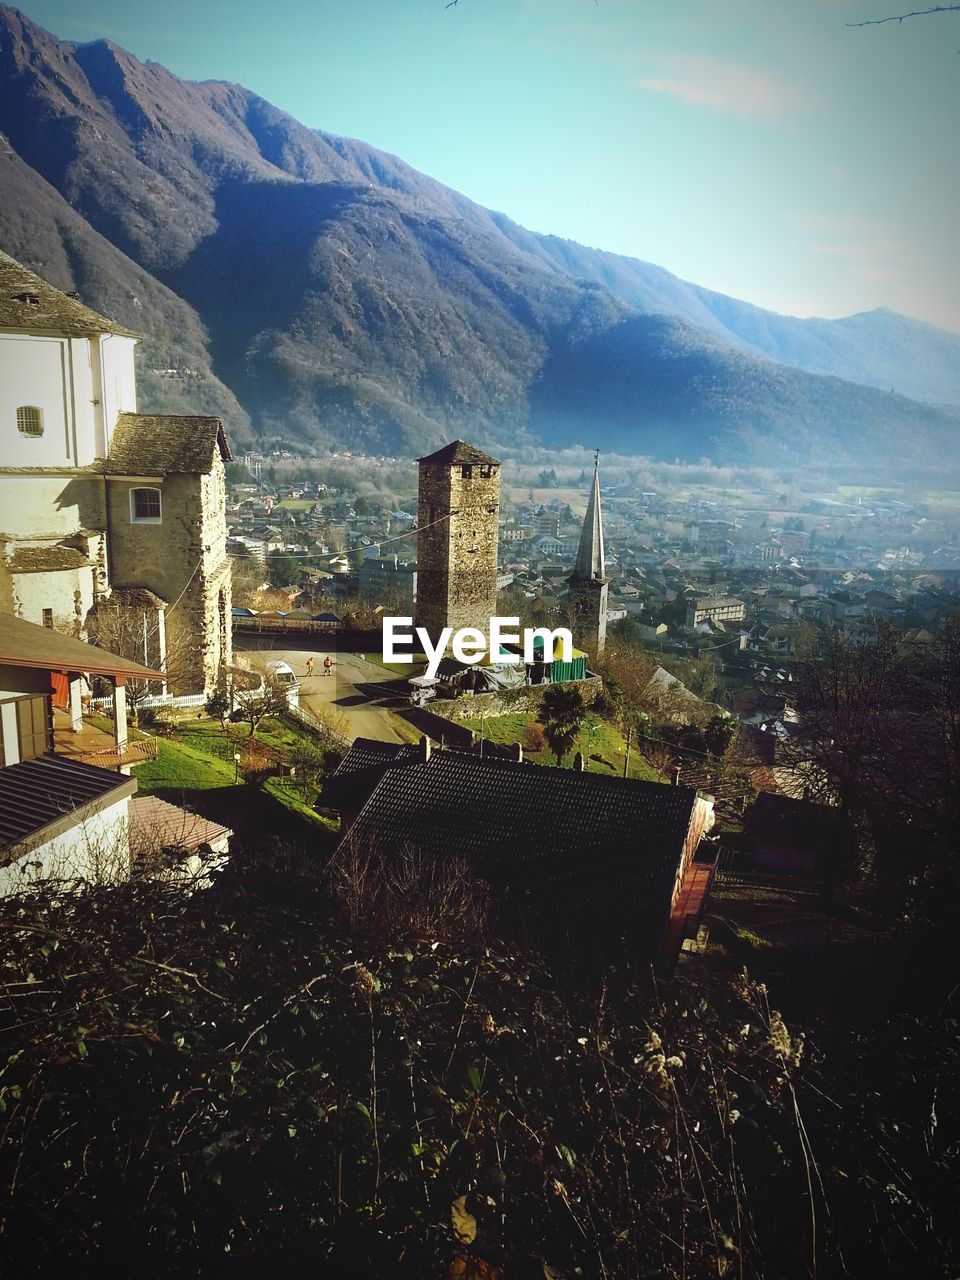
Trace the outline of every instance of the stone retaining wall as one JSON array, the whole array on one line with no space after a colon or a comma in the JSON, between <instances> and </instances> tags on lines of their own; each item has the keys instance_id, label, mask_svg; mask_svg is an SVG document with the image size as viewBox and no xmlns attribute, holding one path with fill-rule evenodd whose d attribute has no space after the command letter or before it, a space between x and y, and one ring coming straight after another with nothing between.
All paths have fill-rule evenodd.
<instances>
[{"instance_id":1,"label":"stone retaining wall","mask_svg":"<svg viewBox=\"0 0 960 1280\"><path fill-rule=\"evenodd\" d=\"M520 713L537 712L547 690L552 687L549 683L493 692L462 696L451 700L439 698L430 701L428 705L430 711L436 715L455 723L478 718L482 714L486 716L499 716ZM598 676L592 675L577 683L586 703L591 705L602 690L602 679Z\"/></svg>"}]
</instances>

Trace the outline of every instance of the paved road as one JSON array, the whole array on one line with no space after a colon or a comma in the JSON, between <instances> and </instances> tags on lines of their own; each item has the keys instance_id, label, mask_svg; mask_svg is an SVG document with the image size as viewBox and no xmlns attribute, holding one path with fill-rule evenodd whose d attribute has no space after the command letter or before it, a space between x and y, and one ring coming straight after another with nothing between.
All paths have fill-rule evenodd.
<instances>
[{"instance_id":1,"label":"paved road","mask_svg":"<svg viewBox=\"0 0 960 1280\"><path fill-rule=\"evenodd\" d=\"M314 713L319 707L331 705L348 719L351 736L390 742L402 742L391 722L387 704L402 705L398 696L403 682L377 664L352 653L338 653L334 650L312 647L290 648L288 640L277 641L275 648L261 638L245 637L234 642L236 650L251 658L256 654L267 660L283 660L291 666L300 681L300 704ZM323 659L328 653L334 661L333 676L323 676ZM306 674L306 661L310 656L315 660L313 677Z\"/></svg>"}]
</instances>

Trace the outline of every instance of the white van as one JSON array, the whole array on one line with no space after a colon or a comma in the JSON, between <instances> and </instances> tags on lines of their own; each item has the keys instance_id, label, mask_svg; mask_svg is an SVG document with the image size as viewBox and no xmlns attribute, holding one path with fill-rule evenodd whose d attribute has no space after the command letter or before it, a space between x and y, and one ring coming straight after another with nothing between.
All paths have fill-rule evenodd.
<instances>
[{"instance_id":1,"label":"white van","mask_svg":"<svg viewBox=\"0 0 960 1280\"><path fill-rule=\"evenodd\" d=\"M288 663L282 660L273 660L268 663L268 669L274 679L284 690L289 707L298 708L299 704L299 682L293 669Z\"/></svg>"}]
</instances>

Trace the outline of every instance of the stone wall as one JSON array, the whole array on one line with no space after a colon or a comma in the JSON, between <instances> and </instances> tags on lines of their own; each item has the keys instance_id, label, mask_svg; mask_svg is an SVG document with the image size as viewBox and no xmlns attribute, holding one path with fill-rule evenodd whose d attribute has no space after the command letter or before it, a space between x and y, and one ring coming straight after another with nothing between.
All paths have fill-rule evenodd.
<instances>
[{"instance_id":1,"label":"stone wall","mask_svg":"<svg viewBox=\"0 0 960 1280\"><path fill-rule=\"evenodd\" d=\"M159 523L138 523L131 520L130 491L147 483L119 478L109 481L108 506L112 579L113 586L138 587L151 591L172 607L176 605L175 615L168 613L168 636L174 636L173 615L190 630L192 655L180 679L171 681L172 693L209 692L215 687L222 667L232 663L230 612L232 604L230 563L226 551L225 491L222 460L218 457L210 475L172 474L150 484L161 491L161 518Z\"/></svg>"},{"instance_id":2,"label":"stone wall","mask_svg":"<svg viewBox=\"0 0 960 1280\"><path fill-rule=\"evenodd\" d=\"M478 718L481 714L492 717L520 713L537 712L547 690L553 686L548 683L494 692L460 696L454 700L439 698L429 701L428 707L431 712L455 723ZM602 691L602 679L592 675L577 683L587 705L592 704Z\"/></svg>"},{"instance_id":3,"label":"stone wall","mask_svg":"<svg viewBox=\"0 0 960 1280\"><path fill-rule=\"evenodd\" d=\"M481 465L464 466L421 463L419 470L417 584L417 625L424 626L435 640L445 625L457 630L469 626L487 633L490 619L496 612L497 547L500 492L500 466L493 465L485 477Z\"/></svg>"},{"instance_id":4,"label":"stone wall","mask_svg":"<svg viewBox=\"0 0 960 1280\"><path fill-rule=\"evenodd\" d=\"M104 479L63 470L35 474L14 470L0 471L0 519L4 523L0 539L0 609L35 623L42 623L44 609L52 610L55 627L85 639L88 614L106 585L105 545L101 532L105 523ZM55 560L59 543L90 560L90 567L36 569L31 566L12 569L18 550L48 549Z\"/></svg>"},{"instance_id":5,"label":"stone wall","mask_svg":"<svg viewBox=\"0 0 960 1280\"><path fill-rule=\"evenodd\" d=\"M0 472L0 530L12 539L30 542L63 540L75 537L83 530L104 529L105 517L104 482L102 477L64 470L37 474L9 469Z\"/></svg>"},{"instance_id":6,"label":"stone wall","mask_svg":"<svg viewBox=\"0 0 960 1280\"><path fill-rule=\"evenodd\" d=\"M91 566L67 570L14 573L10 574L12 587L12 611L16 616L33 623L44 624L44 610L51 610L54 628L62 633L85 639L87 619L94 602L94 570Z\"/></svg>"}]
</instances>

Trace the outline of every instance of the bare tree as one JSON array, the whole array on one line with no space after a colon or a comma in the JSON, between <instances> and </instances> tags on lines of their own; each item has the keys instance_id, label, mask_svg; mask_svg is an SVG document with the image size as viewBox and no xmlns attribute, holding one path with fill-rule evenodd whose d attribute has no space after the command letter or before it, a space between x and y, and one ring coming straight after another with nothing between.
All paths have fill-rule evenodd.
<instances>
[{"instance_id":1,"label":"bare tree","mask_svg":"<svg viewBox=\"0 0 960 1280\"><path fill-rule=\"evenodd\" d=\"M287 689L265 659L257 657L250 660L249 671L250 682L247 688L238 687L241 677L235 674L234 693L235 704L249 728L249 737L253 737L259 724L268 716L280 714L287 709Z\"/></svg>"},{"instance_id":2,"label":"bare tree","mask_svg":"<svg viewBox=\"0 0 960 1280\"><path fill-rule=\"evenodd\" d=\"M825 639L820 656L800 665L789 698L798 724L780 754L801 773L811 796L838 804L845 817L879 833L893 824L934 834L944 847L956 845L957 818L960 814L960 619L954 618L931 645L909 644L898 629L884 622L860 637L832 631Z\"/></svg>"},{"instance_id":3,"label":"bare tree","mask_svg":"<svg viewBox=\"0 0 960 1280\"><path fill-rule=\"evenodd\" d=\"M933 6L922 10L906 12L881 18L869 19L853 23L847 23L848 27L855 28L864 27L870 25L881 25L893 22L901 24L906 20L911 18L947 12L960 12L960 5L950 4Z\"/></svg>"},{"instance_id":4,"label":"bare tree","mask_svg":"<svg viewBox=\"0 0 960 1280\"><path fill-rule=\"evenodd\" d=\"M434 856L418 848L405 846L389 850L349 838L338 849L327 870L351 929L362 936L378 938L414 938L462 944L484 940L490 909L489 890L463 855Z\"/></svg>"},{"instance_id":5,"label":"bare tree","mask_svg":"<svg viewBox=\"0 0 960 1280\"><path fill-rule=\"evenodd\" d=\"M194 637L188 623L179 612L168 613L161 619L160 610L125 599L122 593L100 600L88 623L92 638L97 646L126 659L163 672L167 683L173 689L189 684L196 674L198 657ZM126 683L127 700L132 712L137 715L146 697L161 692L160 682L143 679L130 679Z\"/></svg>"}]
</instances>

